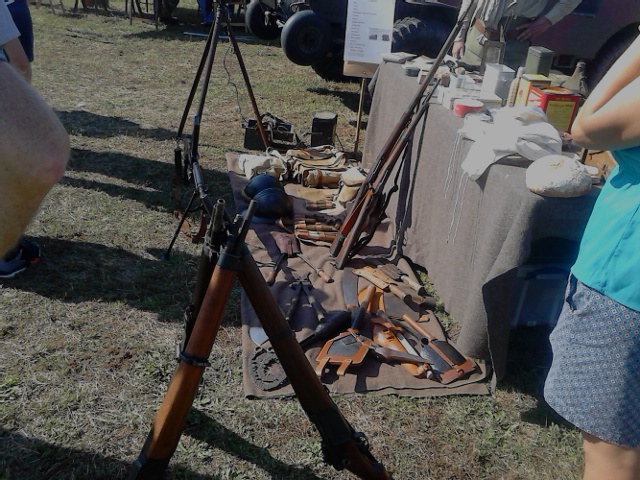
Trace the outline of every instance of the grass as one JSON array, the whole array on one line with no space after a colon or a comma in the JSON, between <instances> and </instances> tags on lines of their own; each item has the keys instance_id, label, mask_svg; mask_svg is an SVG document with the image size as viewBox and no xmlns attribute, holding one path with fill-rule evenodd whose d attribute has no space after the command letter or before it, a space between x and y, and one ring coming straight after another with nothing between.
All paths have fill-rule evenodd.
<instances>
[{"instance_id":1,"label":"grass","mask_svg":"<svg viewBox=\"0 0 640 480\"><path fill-rule=\"evenodd\" d=\"M200 247L180 237L169 262L158 261L173 233L171 190L174 139L204 46L203 38L182 34L183 30L199 30L195 1L183 0L176 14L191 24L181 29L167 29L136 18L131 24L116 4L110 14L56 10L55 15L47 5L32 10L36 38L34 84L62 120L70 135L73 149L69 167L62 181L51 192L27 234L43 246L43 261L16 278L3 283L0 294L0 478L4 480L123 479L130 464L137 457L174 368L174 344L181 336L183 308L190 302ZM509 374L491 396L414 399L360 395L334 397L337 404L354 427L368 434L372 451L400 480L433 479L578 479L581 462L579 433L559 422L539 398L546 363L513 360ZM242 391L239 299L237 290L227 308L203 383L167 473L167 479L352 479L321 462L319 437L294 399L247 400ZM285 119L303 135L317 110L338 112L338 135L346 151L353 147L360 85L325 83L308 68L288 63L278 45L248 39L239 42L259 108ZM219 42L202 121L200 152L206 183L213 198L224 198L232 206L223 153L243 148L242 120L253 117L237 62L226 41ZM441 311L438 316L453 329L454 323ZM538 358L538 350L523 358Z\"/></svg>"}]
</instances>

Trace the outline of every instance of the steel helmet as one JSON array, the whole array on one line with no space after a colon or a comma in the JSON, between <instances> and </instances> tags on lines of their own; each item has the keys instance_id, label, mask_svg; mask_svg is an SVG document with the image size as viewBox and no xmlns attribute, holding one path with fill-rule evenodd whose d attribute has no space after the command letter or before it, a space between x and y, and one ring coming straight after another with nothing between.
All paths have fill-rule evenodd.
<instances>
[{"instance_id":1,"label":"steel helmet","mask_svg":"<svg viewBox=\"0 0 640 480\"><path fill-rule=\"evenodd\" d=\"M259 223L272 223L279 218L291 216L293 212L293 208L292 203L282 184L277 178L267 174L260 174L253 177L247 184L242 192L243 197L247 199L256 201L258 205L254 215L253 220Z\"/></svg>"}]
</instances>

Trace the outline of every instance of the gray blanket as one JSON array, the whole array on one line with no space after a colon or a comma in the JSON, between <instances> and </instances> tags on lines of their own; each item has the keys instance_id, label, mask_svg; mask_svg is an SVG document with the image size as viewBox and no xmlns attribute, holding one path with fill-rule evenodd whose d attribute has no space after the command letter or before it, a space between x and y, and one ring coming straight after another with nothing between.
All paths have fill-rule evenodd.
<instances>
[{"instance_id":1,"label":"gray blanket","mask_svg":"<svg viewBox=\"0 0 640 480\"><path fill-rule=\"evenodd\" d=\"M456 343L470 357L491 359L498 379L504 374L509 334L509 323L516 298L516 275L519 267L531 262L572 264L577 253L577 246L598 192L596 188L586 196L575 198L545 198L530 192L525 185L526 159L514 158L492 165L477 182L463 177L460 166L472 142L465 140L456 143L458 130L462 125L462 119L440 105L431 105L425 122L419 126L398 171L399 193L394 196L388 212L393 220L400 254L409 258L426 269L447 310L462 326ZM401 66L383 63L379 72L368 123L364 149L364 164L370 164L375 161L386 140L418 88L415 78L404 76Z\"/></svg>"}]
</instances>

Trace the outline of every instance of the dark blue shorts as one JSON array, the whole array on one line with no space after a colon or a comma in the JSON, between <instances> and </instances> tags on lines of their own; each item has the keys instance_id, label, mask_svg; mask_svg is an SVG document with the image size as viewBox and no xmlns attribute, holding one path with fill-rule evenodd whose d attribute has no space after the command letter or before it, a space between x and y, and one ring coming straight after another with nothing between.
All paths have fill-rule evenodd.
<instances>
[{"instance_id":1,"label":"dark blue shorts","mask_svg":"<svg viewBox=\"0 0 640 480\"><path fill-rule=\"evenodd\" d=\"M10 3L5 2L13 18L14 22L20 33L20 41L29 61L33 61L34 57L34 42L32 20L27 0L9 0Z\"/></svg>"}]
</instances>

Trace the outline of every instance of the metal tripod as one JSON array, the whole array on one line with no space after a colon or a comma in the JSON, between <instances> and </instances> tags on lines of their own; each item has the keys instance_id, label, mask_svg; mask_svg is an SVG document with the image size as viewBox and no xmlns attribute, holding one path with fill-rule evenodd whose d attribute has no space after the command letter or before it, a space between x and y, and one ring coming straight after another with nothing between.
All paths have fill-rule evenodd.
<instances>
[{"instance_id":1,"label":"metal tripod","mask_svg":"<svg viewBox=\"0 0 640 480\"><path fill-rule=\"evenodd\" d=\"M181 212L177 208L173 214L180 218L169 245L160 258L165 260L169 258L171 250L180 232L183 228L187 217L192 213L201 211L201 218L199 231L193 237L194 242L201 239L212 212L213 206L203 182L202 173L199 164L199 157L198 148L202 116L207 92L211 76L215 54L220 36L221 28L225 28L239 64L247 91L257 123L257 128L266 149L271 145L264 129L245 65L233 32L227 0L215 0L216 13L215 19L210 29L192 87L189 94L176 136L176 147L174 151L174 161L175 169L173 199L177 206L181 196L182 186L193 185L194 189L187 207ZM185 127L195 96L200 86L200 94L196 111L193 120L193 129L191 134L184 134Z\"/></svg>"}]
</instances>

